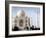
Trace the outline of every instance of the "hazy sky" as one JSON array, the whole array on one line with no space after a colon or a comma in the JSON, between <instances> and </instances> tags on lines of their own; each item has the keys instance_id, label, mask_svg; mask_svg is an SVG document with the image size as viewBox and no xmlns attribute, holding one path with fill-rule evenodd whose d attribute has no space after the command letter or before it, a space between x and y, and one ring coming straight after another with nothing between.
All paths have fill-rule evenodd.
<instances>
[{"instance_id":1,"label":"hazy sky","mask_svg":"<svg viewBox=\"0 0 46 38\"><path fill-rule=\"evenodd\" d=\"M30 7L12 7L12 16L16 16L17 12L20 10L24 10L26 14L27 13L31 18L32 16L32 25L33 25L37 26L36 22L37 24L37 20L39 21L40 14L39 16L40 12L40 8ZM38 16L38 19L37 18Z\"/></svg>"}]
</instances>

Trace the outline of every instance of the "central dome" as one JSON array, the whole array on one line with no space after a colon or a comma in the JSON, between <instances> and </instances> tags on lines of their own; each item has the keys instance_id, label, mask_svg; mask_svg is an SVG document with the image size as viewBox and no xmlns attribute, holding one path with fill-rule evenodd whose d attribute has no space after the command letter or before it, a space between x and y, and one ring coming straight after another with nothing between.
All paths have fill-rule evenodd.
<instances>
[{"instance_id":1,"label":"central dome","mask_svg":"<svg viewBox=\"0 0 46 38\"><path fill-rule=\"evenodd\" d=\"M17 15L18 17L23 16L25 16L25 14L24 10L19 10L17 13Z\"/></svg>"}]
</instances>

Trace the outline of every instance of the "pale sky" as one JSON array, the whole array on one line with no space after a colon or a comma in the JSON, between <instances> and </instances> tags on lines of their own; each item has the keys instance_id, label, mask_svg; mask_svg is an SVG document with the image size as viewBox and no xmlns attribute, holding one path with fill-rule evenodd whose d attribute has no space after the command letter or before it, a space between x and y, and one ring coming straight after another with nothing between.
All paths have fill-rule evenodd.
<instances>
[{"instance_id":1,"label":"pale sky","mask_svg":"<svg viewBox=\"0 0 46 38\"><path fill-rule=\"evenodd\" d=\"M35 7L12 7L12 16L16 16L17 13L19 10L24 10L26 14L27 13L29 16L32 17L32 22L33 22L32 25L34 25L34 26L38 26L36 23L37 23L37 20L39 21L40 18L40 8L35 8ZM38 19L37 19L38 18Z\"/></svg>"}]
</instances>

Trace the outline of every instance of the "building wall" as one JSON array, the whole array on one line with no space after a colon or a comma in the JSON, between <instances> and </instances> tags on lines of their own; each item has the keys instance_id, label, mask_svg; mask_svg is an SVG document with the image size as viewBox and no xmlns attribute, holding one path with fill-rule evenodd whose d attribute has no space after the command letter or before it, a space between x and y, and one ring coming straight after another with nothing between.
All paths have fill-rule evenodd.
<instances>
[{"instance_id":1,"label":"building wall","mask_svg":"<svg viewBox=\"0 0 46 38\"><path fill-rule=\"evenodd\" d=\"M30 25L30 18L26 16L27 17L17 17L19 18L14 17L13 20L13 30L16 25L19 29L25 30L23 29L25 28L26 29L27 26L30 30L31 23ZM23 26L20 26L19 23L20 20L23 20ZM16 21L17 21L17 22L16 23Z\"/></svg>"}]
</instances>

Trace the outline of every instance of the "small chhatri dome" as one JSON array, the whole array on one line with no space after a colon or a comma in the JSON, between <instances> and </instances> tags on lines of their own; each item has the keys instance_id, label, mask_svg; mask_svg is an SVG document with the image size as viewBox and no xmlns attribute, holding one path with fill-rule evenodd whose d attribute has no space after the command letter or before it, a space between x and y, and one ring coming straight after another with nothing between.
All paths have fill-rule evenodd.
<instances>
[{"instance_id":1,"label":"small chhatri dome","mask_svg":"<svg viewBox=\"0 0 46 38\"><path fill-rule=\"evenodd\" d=\"M24 10L19 10L17 13L17 15L18 17L23 16L25 16L25 14Z\"/></svg>"}]
</instances>

